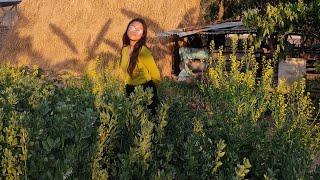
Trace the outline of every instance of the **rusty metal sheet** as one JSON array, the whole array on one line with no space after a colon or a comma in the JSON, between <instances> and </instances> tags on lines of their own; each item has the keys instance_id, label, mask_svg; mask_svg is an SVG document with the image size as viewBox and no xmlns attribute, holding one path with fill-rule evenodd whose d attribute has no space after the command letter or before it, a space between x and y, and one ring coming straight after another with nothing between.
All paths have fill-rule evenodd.
<instances>
[{"instance_id":1,"label":"rusty metal sheet","mask_svg":"<svg viewBox=\"0 0 320 180\"><path fill-rule=\"evenodd\" d=\"M4 7L17 5L17 4L21 3L21 0L0 0L0 7Z\"/></svg>"},{"instance_id":2,"label":"rusty metal sheet","mask_svg":"<svg viewBox=\"0 0 320 180\"><path fill-rule=\"evenodd\" d=\"M169 36L176 35L180 37L183 37L195 34L207 33L213 31L220 31L229 30L233 28L241 29L245 30L244 26L243 28L243 23L240 21L236 21L234 22L228 22L217 24L213 24L205 26L196 27L182 28L169 31L156 34L158 35L156 36Z\"/></svg>"}]
</instances>

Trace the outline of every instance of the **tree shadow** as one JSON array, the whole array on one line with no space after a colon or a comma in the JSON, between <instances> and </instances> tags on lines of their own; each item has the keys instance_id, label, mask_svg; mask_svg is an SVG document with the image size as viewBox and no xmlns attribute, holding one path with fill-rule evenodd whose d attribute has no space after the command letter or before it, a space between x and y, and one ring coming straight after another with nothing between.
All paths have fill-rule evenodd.
<instances>
[{"instance_id":1,"label":"tree shadow","mask_svg":"<svg viewBox=\"0 0 320 180\"><path fill-rule=\"evenodd\" d=\"M14 30L10 30L12 31L8 34L8 38L6 38L4 44L5 44L4 48L1 49L0 54L0 59L2 62L5 61L16 64L20 62L17 61L19 55L25 55L31 60L29 64L36 64L46 69L50 67L49 66L48 62L50 62L50 60L46 58L40 53L37 51L33 49L33 45L32 43L33 39L31 36L21 37L20 36L18 32Z\"/></svg>"},{"instance_id":2,"label":"tree shadow","mask_svg":"<svg viewBox=\"0 0 320 180\"><path fill-rule=\"evenodd\" d=\"M119 58L117 56L110 53L107 53L103 52L97 53L97 51L102 43L103 43L109 46L119 52L121 48L114 42L110 40L105 39L105 37L110 27L112 21L109 18L104 24L95 38L95 39L92 44L88 40L87 45L86 51L87 53L83 63L81 60L75 58L71 59L67 59L53 66L53 68L58 70L65 69L73 69L80 72L84 69L88 62L89 61L94 59L98 57L104 62L106 61L110 61L111 59L115 59ZM76 47L69 37L57 26L52 24L49 24L50 28L52 29L54 34L58 35L60 38L70 49L78 51ZM103 65L107 63L102 63L102 65Z\"/></svg>"},{"instance_id":3,"label":"tree shadow","mask_svg":"<svg viewBox=\"0 0 320 180\"><path fill-rule=\"evenodd\" d=\"M7 41L5 51L0 50L0 56L1 60L6 59L17 59L21 55L25 55L31 60L32 64L37 64L41 67L45 68L64 69L74 69L81 72L87 63L85 62L100 56L107 61L119 59L120 52L122 47L116 42L110 39L106 36L113 20L108 19L103 25L92 43L88 41L86 48L86 56L83 63L80 59L70 58L51 66L52 59L48 59L39 52L35 50L32 43L34 41L32 36L21 37L19 34L17 29L22 28L27 28L31 22L21 13L19 13L19 25L10 32L10 37ZM173 49L173 45L171 39L153 36L148 39L148 43L156 58L163 59L167 59L172 55ZM48 26L53 34L59 38L65 46L69 48L72 53L79 54L79 49L69 36L56 24L50 23ZM131 19L137 17L143 18L147 23L150 31L155 34L165 31L165 29L161 25L151 18L143 16L130 10L122 9L121 11L123 15ZM178 24L178 27L182 27L188 25L196 12L196 8L190 8L185 14L182 19ZM118 54L107 52L102 53L97 51L102 44L104 44L119 53ZM161 64L167 64L173 62L164 62Z\"/></svg>"},{"instance_id":4,"label":"tree shadow","mask_svg":"<svg viewBox=\"0 0 320 180\"><path fill-rule=\"evenodd\" d=\"M152 31L155 34L159 32L160 31L165 31L165 29L164 29L154 20L150 18L129 10L125 9L121 9L121 13L127 17L131 19L136 18L140 18L145 20L148 26L148 30ZM150 45L150 47L153 51L157 58L162 59L166 57L166 54L170 53L170 50L167 49L159 46L159 43L163 45L167 44L169 42L165 41L161 41L161 38L157 37L148 37L148 42Z\"/></svg>"},{"instance_id":5,"label":"tree shadow","mask_svg":"<svg viewBox=\"0 0 320 180\"><path fill-rule=\"evenodd\" d=\"M119 58L117 57L119 56L114 55L113 53L107 52L101 52L103 53L99 53L98 56L100 61L97 67L99 71L103 71L104 68L109 67L113 67L113 69L116 69L117 61L113 61Z\"/></svg>"},{"instance_id":6,"label":"tree shadow","mask_svg":"<svg viewBox=\"0 0 320 180\"><path fill-rule=\"evenodd\" d=\"M121 9L121 13L129 18L141 18L145 20L148 25L148 28L152 30L154 32L156 32L160 30L160 31L164 31L164 30L160 25L150 18L144 16L132 11L125 9Z\"/></svg>"},{"instance_id":7,"label":"tree shadow","mask_svg":"<svg viewBox=\"0 0 320 180\"><path fill-rule=\"evenodd\" d=\"M153 36L155 37L148 38L148 42L152 51L156 58L161 59L167 59L169 56L173 59L169 62L160 62L157 60L159 65L160 63L162 69L167 69L163 71L171 72L176 67L178 62L174 62L174 53L175 53L174 49L177 48L176 44L174 43L174 39L165 37L161 37ZM121 13L127 17L131 19L136 18L141 18L145 20L148 26L148 29L152 31L155 34L162 32L166 31L165 30L161 25L154 20L148 17L146 17L138 13L125 9L121 9ZM194 22L193 20L197 10L195 7L188 9L187 11L184 15L181 20L178 24L176 28L186 27L187 26L199 24L201 19L199 18Z\"/></svg>"},{"instance_id":8,"label":"tree shadow","mask_svg":"<svg viewBox=\"0 0 320 180\"><path fill-rule=\"evenodd\" d=\"M107 31L108 31L112 21L110 18L109 20L107 20L105 24L102 27L100 31L96 37L94 43L93 41L92 45L88 45L88 52L86 60L88 61L97 56L96 52L99 47L101 44L101 43L105 42L105 38L104 38L107 33Z\"/></svg>"},{"instance_id":9,"label":"tree shadow","mask_svg":"<svg viewBox=\"0 0 320 180\"><path fill-rule=\"evenodd\" d=\"M63 61L56 64L52 66L52 69L56 71L67 70L73 70L77 72L83 72L83 71L85 68L86 64L82 62L79 59L73 58L69 59L66 59Z\"/></svg>"},{"instance_id":10,"label":"tree shadow","mask_svg":"<svg viewBox=\"0 0 320 180\"><path fill-rule=\"evenodd\" d=\"M79 72L83 71L83 64L81 64L79 60L75 59L67 59L62 62L52 65L52 59L46 57L38 51L34 49L33 42L33 37L29 35L22 37L19 33L19 28L28 28L30 22L26 16L20 12L19 15L19 20L17 24L14 28L10 30L4 43L4 47L0 51L0 62L8 62L14 64L18 64L22 61L27 60L24 65L36 65L46 70L52 70L50 69L58 70L73 69ZM51 31L61 39L74 53L79 53L76 47L69 37L57 26L53 24L49 24ZM21 57L25 57L28 59L18 59Z\"/></svg>"},{"instance_id":11,"label":"tree shadow","mask_svg":"<svg viewBox=\"0 0 320 180\"><path fill-rule=\"evenodd\" d=\"M121 11L123 15L124 15L129 18L133 19L134 18L140 18L145 20L148 26L148 30L152 31L155 35L156 34L160 31L162 32L166 30L163 28L154 20L148 17L146 17L144 16L129 10L123 9ZM152 49L158 44L166 45L170 42L166 41L164 41L163 38L157 37L148 37L148 42L151 46ZM163 59L164 58L163 54L164 53L170 53L167 49L163 48L161 48L160 51L164 52L162 53L158 53L161 55L157 57ZM155 51L159 51L159 49L158 50Z\"/></svg>"},{"instance_id":12,"label":"tree shadow","mask_svg":"<svg viewBox=\"0 0 320 180\"><path fill-rule=\"evenodd\" d=\"M199 23L200 20L198 18L196 22L193 22L193 19L195 18L193 18L196 13L196 8L194 7L192 8L190 8L187 12L182 18L182 19L179 23L177 27L178 28L187 27L185 26L190 26L190 21L191 23L191 24L195 25Z\"/></svg>"},{"instance_id":13,"label":"tree shadow","mask_svg":"<svg viewBox=\"0 0 320 180\"><path fill-rule=\"evenodd\" d=\"M50 23L49 26L53 34L55 34L73 53L78 54L78 51L75 45L69 37L58 27L54 24Z\"/></svg>"},{"instance_id":14,"label":"tree shadow","mask_svg":"<svg viewBox=\"0 0 320 180\"><path fill-rule=\"evenodd\" d=\"M110 47L114 50L118 52L122 51L121 50L121 46L119 45L117 45L119 44L111 40L106 39L105 38L103 42L106 44L106 45Z\"/></svg>"},{"instance_id":15,"label":"tree shadow","mask_svg":"<svg viewBox=\"0 0 320 180\"><path fill-rule=\"evenodd\" d=\"M23 63L28 63L25 65L37 65L42 68L47 69L49 69L50 65L48 64L52 61L49 59L44 57L41 53L34 49L33 44L33 37L29 35L27 36L21 36L19 32L19 29L23 28L25 29L29 27L31 22L29 20L22 12L18 10L18 20L15 25L11 27L7 35L4 39L3 47L0 50L0 61L3 62L8 62L13 64L17 64L21 62L18 61L18 57L22 55L27 57L29 61ZM22 59L25 60L27 59Z\"/></svg>"}]
</instances>

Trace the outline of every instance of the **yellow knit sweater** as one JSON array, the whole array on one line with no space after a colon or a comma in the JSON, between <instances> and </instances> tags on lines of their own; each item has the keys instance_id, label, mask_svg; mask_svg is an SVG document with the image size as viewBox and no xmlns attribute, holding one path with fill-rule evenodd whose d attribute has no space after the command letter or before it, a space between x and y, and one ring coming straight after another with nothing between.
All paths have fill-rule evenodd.
<instances>
[{"instance_id":1,"label":"yellow knit sweater","mask_svg":"<svg viewBox=\"0 0 320 180\"><path fill-rule=\"evenodd\" d=\"M137 65L133 71L133 75L132 79L127 71L130 59L129 50L129 46L127 46L122 49L122 57L120 66L124 74L125 82L126 84L133 85L140 85L146 82L151 80L156 84L158 84L160 80L160 72L156 64L151 51L146 47L144 46L142 47L138 57Z\"/></svg>"}]
</instances>

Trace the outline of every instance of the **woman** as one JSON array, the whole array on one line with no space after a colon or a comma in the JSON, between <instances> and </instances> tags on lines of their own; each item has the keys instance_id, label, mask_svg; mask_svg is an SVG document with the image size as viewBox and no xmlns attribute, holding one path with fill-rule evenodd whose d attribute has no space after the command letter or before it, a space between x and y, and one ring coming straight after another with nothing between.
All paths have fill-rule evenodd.
<instances>
[{"instance_id":1,"label":"woman","mask_svg":"<svg viewBox=\"0 0 320 180\"><path fill-rule=\"evenodd\" d=\"M148 107L153 115L155 115L158 102L157 90L156 86L160 80L160 73L158 68L156 64L151 51L146 47L147 33L147 26L144 20L137 18L130 21L125 32L123 36L123 45L121 55L121 63L120 65L125 77L126 87L126 93L128 98L133 91L134 93L134 88L139 85L142 85L145 90L148 87L152 89L153 91L152 103Z\"/></svg>"}]
</instances>

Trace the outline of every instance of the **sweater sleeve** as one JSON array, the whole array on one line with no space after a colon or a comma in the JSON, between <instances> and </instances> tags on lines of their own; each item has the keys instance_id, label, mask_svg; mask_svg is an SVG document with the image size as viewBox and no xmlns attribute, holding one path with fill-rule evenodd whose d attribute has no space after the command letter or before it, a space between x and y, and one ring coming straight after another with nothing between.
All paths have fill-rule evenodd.
<instances>
[{"instance_id":1,"label":"sweater sleeve","mask_svg":"<svg viewBox=\"0 0 320 180\"><path fill-rule=\"evenodd\" d=\"M148 71L151 77L151 79L154 83L158 85L160 82L160 72L155 61L153 56L151 52L149 52L145 59L144 64Z\"/></svg>"}]
</instances>

